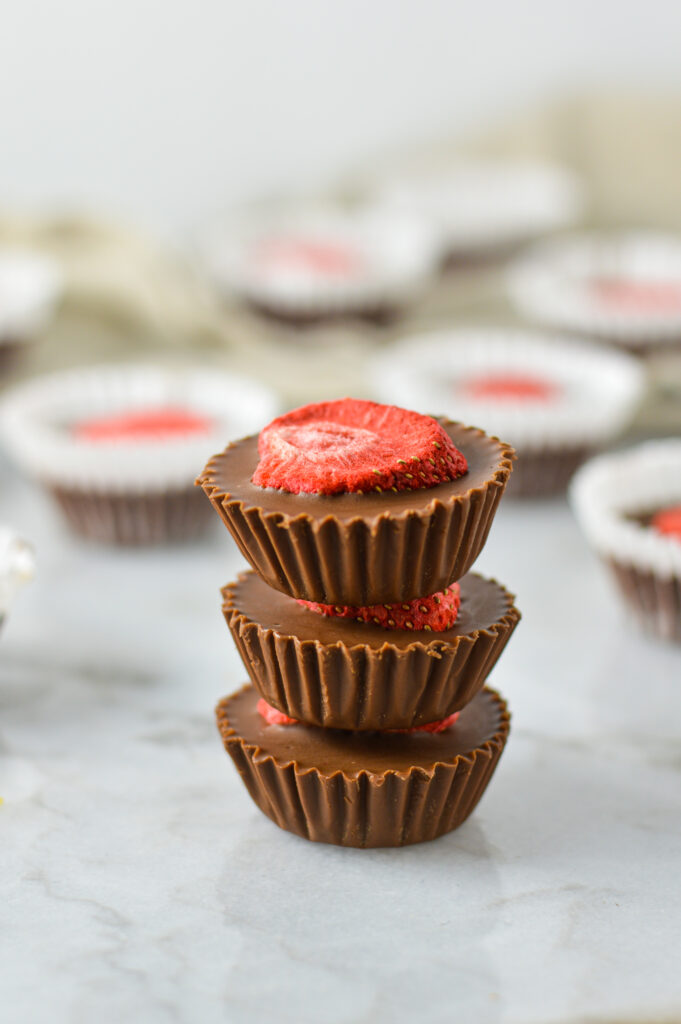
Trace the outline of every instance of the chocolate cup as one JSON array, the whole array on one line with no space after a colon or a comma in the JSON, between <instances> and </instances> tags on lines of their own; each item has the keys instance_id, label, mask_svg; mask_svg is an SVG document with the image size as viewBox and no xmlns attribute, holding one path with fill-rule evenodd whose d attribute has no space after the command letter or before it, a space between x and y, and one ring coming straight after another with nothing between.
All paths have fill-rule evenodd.
<instances>
[{"instance_id":1,"label":"chocolate cup","mask_svg":"<svg viewBox=\"0 0 681 1024\"><path fill-rule=\"evenodd\" d=\"M468 461L468 472L456 480L421 490L364 494L297 494L253 485L251 479L259 460L257 435L238 441L210 460L197 482L201 485L250 565L270 586L293 597L331 604L365 605L403 601L438 592L467 572L483 547L512 468L513 449L481 431L446 420L439 421Z\"/></svg>"},{"instance_id":2,"label":"chocolate cup","mask_svg":"<svg viewBox=\"0 0 681 1024\"><path fill-rule=\"evenodd\" d=\"M601 344L606 345L621 352L625 352L639 358L645 362L649 358L654 358L668 354L676 354L681 348L681 330L678 335L661 337L653 333L647 336L635 337L626 337L619 334L593 328L586 331L582 328L569 329L569 333L582 340L586 335Z\"/></svg>"},{"instance_id":3,"label":"chocolate cup","mask_svg":"<svg viewBox=\"0 0 681 1024\"><path fill-rule=\"evenodd\" d=\"M651 570L646 570L610 559L606 562L618 586L627 607L632 613L644 631L659 638L681 644L681 579L677 576L661 576Z\"/></svg>"},{"instance_id":4,"label":"chocolate cup","mask_svg":"<svg viewBox=\"0 0 681 1024\"><path fill-rule=\"evenodd\" d=\"M305 725L268 725L256 711L257 693L249 685L219 703L216 713L222 739L256 805L281 828L314 841L353 847L396 847L433 839L459 827L477 805L497 765L508 736L511 719L504 701L494 690L483 689L461 713L455 725L441 733L367 733L322 729Z\"/></svg>"},{"instance_id":5,"label":"chocolate cup","mask_svg":"<svg viewBox=\"0 0 681 1024\"><path fill-rule=\"evenodd\" d=\"M392 630L340 617L327 617L299 605L297 601L270 588L255 573L246 573L223 589L223 613L254 687L269 704L295 719L323 728L362 730L401 729L440 720L467 704L479 692L521 617L510 594L495 581L471 574L461 580L461 608L455 626L443 632Z\"/></svg>"},{"instance_id":6,"label":"chocolate cup","mask_svg":"<svg viewBox=\"0 0 681 1024\"><path fill-rule=\"evenodd\" d=\"M401 306L395 303L381 303L353 309L336 309L296 310L287 309L252 299L245 304L248 309L256 315L287 327L300 329L313 328L330 324L364 324L374 327L387 327L398 321L405 311Z\"/></svg>"},{"instance_id":7,"label":"chocolate cup","mask_svg":"<svg viewBox=\"0 0 681 1024\"><path fill-rule=\"evenodd\" d=\"M195 537L208 527L211 517L206 515L207 507L193 487L157 493L104 493L50 485L48 488L73 530L84 538L101 543L134 546L161 544L188 540Z\"/></svg>"},{"instance_id":8,"label":"chocolate cup","mask_svg":"<svg viewBox=\"0 0 681 1024\"><path fill-rule=\"evenodd\" d=\"M29 344L25 341L14 340L13 338L0 338L0 377L11 374L20 363L24 355L28 352Z\"/></svg>"},{"instance_id":9,"label":"chocolate cup","mask_svg":"<svg viewBox=\"0 0 681 1024\"><path fill-rule=\"evenodd\" d=\"M546 498L564 494L573 475L584 462L598 451L597 446L585 444L553 449L531 450L518 449L512 477L507 490L507 498Z\"/></svg>"}]
</instances>

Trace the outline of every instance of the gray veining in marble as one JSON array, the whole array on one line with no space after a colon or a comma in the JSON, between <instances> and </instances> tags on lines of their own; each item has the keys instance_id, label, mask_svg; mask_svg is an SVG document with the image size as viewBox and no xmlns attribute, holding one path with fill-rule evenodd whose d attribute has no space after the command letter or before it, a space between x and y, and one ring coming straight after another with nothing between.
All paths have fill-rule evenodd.
<instances>
[{"instance_id":1,"label":"gray veining in marble","mask_svg":"<svg viewBox=\"0 0 681 1024\"><path fill-rule=\"evenodd\" d=\"M401 850L355 851L314 845L281 832L255 809L221 747L211 715L217 699L245 678L220 614L218 589L236 572L240 559L220 524L204 544L176 550L120 552L82 545L64 531L44 497L3 470L0 519L19 529L37 545L37 579L19 597L0 638L0 1016L3 1024L107 1024L124 1020L154 1024L271 1022L285 1024L359 1024L463 1021L467 1024L657 1024L681 1019L681 651L644 639L629 627L562 502L503 506L478 566L517 591L524 618L491 680L509 698L514 716L511 740L487 796L465 827L438 842Z\"/></svg>"}]
</instances>

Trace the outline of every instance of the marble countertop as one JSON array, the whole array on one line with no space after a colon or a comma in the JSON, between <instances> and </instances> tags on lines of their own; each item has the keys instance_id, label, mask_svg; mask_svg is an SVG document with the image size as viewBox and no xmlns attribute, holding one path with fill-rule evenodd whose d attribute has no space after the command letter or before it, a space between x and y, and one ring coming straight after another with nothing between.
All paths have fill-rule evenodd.
<instances>
[{"instance_id":1,"label":"marble countertop","mask_svg":"<svg viewBox=\"0 0 681 1024\"><path fill-rule=\"evenodd\" d=\"M430 844L398 850L356 851L311 844L280 831L254 807L222 748L213 721L213 704L246 678L219 609L219 588L240 568L240 557L220 523L204 544L171 550L119 551L83 545L66 533L44 497L1 466L0 520L21 530L37 547L38 577L18 598L0 636L0 1011L3 1024L106 1024L126 1019L152 1024L264 1021L285 1024L357 1024L464 1021L468 1024L657 1024L681 1020L681 650L643 639L627 622L563 502L502 506L477 569L495 575L517 594L524 617L491 679L511 702L512 736L490 788L475 814L459 831Z\"/></svg>"}]
</instances>

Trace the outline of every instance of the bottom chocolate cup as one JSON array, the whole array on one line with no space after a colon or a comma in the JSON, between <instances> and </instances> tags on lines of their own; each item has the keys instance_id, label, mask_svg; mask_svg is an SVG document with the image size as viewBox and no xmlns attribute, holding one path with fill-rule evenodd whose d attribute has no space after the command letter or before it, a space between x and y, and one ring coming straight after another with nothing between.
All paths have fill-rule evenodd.
<instances>
[{"instance_id":1,"label":"bottom chocolate cup","mask_svg":"<svg viewBox=\"0 0 681 1024\"><path fill-rule=\"evenodd\" d=\"M496 767L508 737L510 718L505 701L492 689L482 689L463 711L454 725L440 733L353 732L302 725L268 725L257 711L258 695L251 685L220 701L216 713L222 739L256 805L280 827L310 840L352 847L397 847L437 838L461 825L477 805Z\"/></svg>"},{"instance_id":2,"label":"bottom chocolate cup","mask_svg":"<svg viewBox=\"0 0 681 1024\"><path fill-rule=\"evenodd\" d=\"M50 485L49 490L75 532L88 539L106 544L117 544L130 546L160 544L191 539L207 528L212 518L210 507L194 487L156 493L101 493Z\"/></svg>"},{"instance_id":3,"label":"bottom chocolate cup","mask_svg":"<svg viewBox=\"0 0 681 1024\"><path fill-rule=\"evenodd\" d=\"M510 498L547 498L564 494L572 477L579 467L598 450L596 446L584 444L557 449L523 450L521 445L517 450L517 460L505 494Z\"/></svg>"},{"instance_id":4,"label":"bottom chocolate cup","mask_svg":"<svg viewBox=\"0 0 681 1024\"><path fill-rule=\"evenodd\" d=\"M455 626L442 632L387 630L383 627L342 617L327 617L303 607L294 599L275 590L250 571L223 589L223 613L253 684L267 702L290 717L324 728L363 730L407 728L442 719L467 704L482 687L521 617L510 594L496 581L471 573L461 580L461 605Z\"/></svg>"},{"instance_id":5,"label":"bottom chocolate cup","mask_svg":"<svg viewBox=\"0 0 681 1024\"><path fill-rule=\"evenodd\" d=\"M617 583L626 604L646 633L681 644L681 579L677 576L661 576L652 570L645 570L610 559L607 563Z\"/></svg>"}]
</instances>

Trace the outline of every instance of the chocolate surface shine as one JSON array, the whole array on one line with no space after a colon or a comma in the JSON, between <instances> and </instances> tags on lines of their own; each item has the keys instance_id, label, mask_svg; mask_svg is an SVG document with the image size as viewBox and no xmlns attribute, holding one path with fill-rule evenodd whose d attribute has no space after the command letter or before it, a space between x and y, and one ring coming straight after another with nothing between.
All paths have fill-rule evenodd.
<instances>
[{"instance_id":1,"label":"chocolate surface shine","mask_svg":"<svg viewBox=\"0 0 681 1024\"><path fill-rule=\"evenodd\" d=\"M259 748L254 757L255 764L270 756L282 764L294 762L301 771L315 770L326 776L339 772L352 779L361 773L380 774L388 772L405 773L417 767L429 772L439 763L449 763L476 750L492 739L502 727L508 730L504 704L492 690L482 690L461 712L456 724L438 735L423 732L391 734L384 732L355 732L302 725L268 725L256 710L258 695L250 685L220 704L231 727L244 743Z\"/></svg>"},{"instance_id":2,"label":"chocolate surface shine","mask_svg":"<svg viewBox=\"0 0 681 1024\"><path fill-rule=\"evenodd\" d=\"M496 582L472 573L461 579L461 604L455 626L440 632L387 629L372 623L359 623L352 619L324 615L300 605L296 600L269 587L254 573L244 573L232 587L226 587L223 593L233 592L233 606L249 619L259 624L262 628L304 639L313 639L324 645L341 644L348 646L364 645L378 650L387 644L403 648L419 643L427 646L450 643L456 639L477 630L488 629L509 612L513 602L506 591Z\"/></svg>"},{"instance_id":3,"label":"chocolate surface shine","mask_svg":"<svg viewBox=\"0 0 681 1024\"><path fill-rule=\"evenodd\" d=\"M342 522L360 518L365 519L384 515L397 516L425 510L431 502L446 502L475 488L483 487L499 469L500 457L500 445L497 440L471 428L444 420L442 425L456 446L467 458L468 472L455 480L428 488L399 492L386 491L379 493L321 495L317 494L293 494L278 489L257 487L250 481L259 461L258 437L254 435L237 442L216 458L211 482L225 492L231 500L241 500L246 508L257 507L268 513L280 513L282 517L291 518L304 515L320 521L331 515Z\"/></svg>"}]
</instances>

